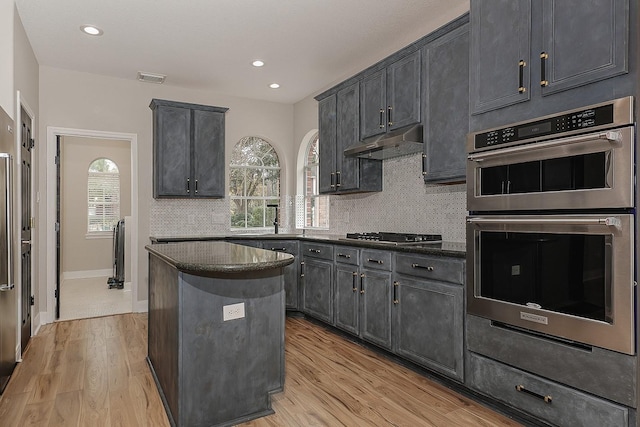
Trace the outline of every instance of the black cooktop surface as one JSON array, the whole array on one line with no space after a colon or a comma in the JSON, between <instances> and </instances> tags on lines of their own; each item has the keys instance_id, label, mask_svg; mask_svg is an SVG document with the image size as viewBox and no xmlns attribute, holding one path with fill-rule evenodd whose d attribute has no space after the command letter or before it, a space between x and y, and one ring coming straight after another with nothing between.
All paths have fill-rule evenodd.
<instances>
[{"instance_id":1,"label":"black cooktop surface","mask_svg":"<svg viewBox=\"0 0 640 427\"><path fill-rule=\"evenodd\" d=\"M442 241L442 236L438 234L419 234L403 233L381 232L366 232L362 233L347 233L346 238L348 239L363 240L381 242L386 242L400 244L416 244L433 243Z\"/></svg>"}]
</instances>

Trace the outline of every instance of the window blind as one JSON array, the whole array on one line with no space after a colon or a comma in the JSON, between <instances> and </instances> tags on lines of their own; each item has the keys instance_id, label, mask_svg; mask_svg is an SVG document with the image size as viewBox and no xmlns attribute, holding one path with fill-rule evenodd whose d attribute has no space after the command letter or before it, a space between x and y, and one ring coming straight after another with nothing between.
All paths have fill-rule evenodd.
<instances>
[{"instance_id":1,"label":"window blind","mask_svg":"<svg viewBox=\"0 0 640 427\"><path fill-rule=\"evenodd\" d=\"M88 179L88 233L111 231L119 219L120 215L120 184L119 173L111 173L89 172Z\"/></svg>"}]
</instances>

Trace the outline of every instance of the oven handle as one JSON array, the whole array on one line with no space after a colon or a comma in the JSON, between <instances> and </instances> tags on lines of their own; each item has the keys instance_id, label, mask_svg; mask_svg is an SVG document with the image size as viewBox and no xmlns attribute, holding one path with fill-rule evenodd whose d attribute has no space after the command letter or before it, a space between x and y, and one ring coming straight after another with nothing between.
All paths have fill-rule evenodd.
<instances>
[{"instance_id":1,"label":"oven handle","mask_svg":"<svg viewBox=\"0 0 640 427\"><path fill-rule=\"evenodd\" d=\"M473 224L541 224L574 225L600 225L611 226L621 229L621 222L619 218L615 217L606 217L604 218L467 218L467 222Z\"/></svg>"},{"instance_id":2,"label":"oven handle","mask_svg":"<svg viewBox=\"0 0 640 427\"><path fill-rule=\"evenodd\" d=\"M469 154L468 159L476 162L480 162L488 158L511 154L521 153L540 149L553 147L596 140L606 140L610 142L621 142L623 137L620 131L607 131L597 134L591 134L537 143L507 148L474 154Z\"/></svg>"}]
</instances>

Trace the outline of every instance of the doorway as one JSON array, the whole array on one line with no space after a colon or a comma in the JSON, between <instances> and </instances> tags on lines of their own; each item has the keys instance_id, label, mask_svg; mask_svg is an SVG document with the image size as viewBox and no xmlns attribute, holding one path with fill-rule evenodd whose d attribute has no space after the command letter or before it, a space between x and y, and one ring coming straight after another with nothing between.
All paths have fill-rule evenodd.
<instances>
[{"instance_id":1,"label":"doorway","mask_svg":"<svg viewBox=\"0 0 640 427\"><path fill-rule=\"evenodd\" d=\"M47 218L55 227L47 227L47 315L49 322L61 319L92 317L113 314L113 301L109 302L116 293L126 294L126 312L136 311L138 270L137 261L137 219L138 213L137 190L137 135L119 133L49 127L47 133ZM88 180L89 164L98 158L108 158L114 149L124 145L127 149L126 160L117 160L121 167L125 165L130 169L128 182L123 184L129 207L121 212L126 218L130 245L126 255L129 283L122 290L109 288L107 281L113 270L113 233L104 228L102 233L93 233L87 227L92 214L91 209L88 205ZM65 165L77 151L86 150L88 146L103 147L105 154L88 154L91 160ZM65 306L65 286L79 303L82 310L69 314ZM71 223L80 222L80 231L76 229L76 243L70 243L64 234L73 228L68 221L65 231L65 209L67 218L77 215L76 219L71 218ZM97 258L85 257L87 250L83 249L85 243L108 247ZM83 183L76 191L67 189L66 196L64 188L66 166L78 173L77 177L67 176L72 185ZM74 208L65 208L64 198L71 195L82 202ZM122 312L122 296L119 296L117 312ZM83 298L76 292L80 290L89 292ZM59 187L57 175L62 170ZM97 293L90 294L92 286Z\"/></svg>"}]
</instances>

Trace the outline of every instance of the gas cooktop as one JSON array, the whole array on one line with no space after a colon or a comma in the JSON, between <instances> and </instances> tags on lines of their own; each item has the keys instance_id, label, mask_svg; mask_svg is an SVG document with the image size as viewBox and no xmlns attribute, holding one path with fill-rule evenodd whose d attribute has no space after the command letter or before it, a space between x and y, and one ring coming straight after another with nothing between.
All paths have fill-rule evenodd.
<instances>
[{"instance_id":1,"label":"gas cooktop","mask_svg":"<svg viewBox=\"0 0 640 427\"><path fill-rule=\"evenodd\" d=\"M442 240L442 236L438 234L417 234L403 233L381 232L365 232L363 233L347 233L345 240L359 240L372 241L397 245L420 245L436 243L440 243Z\"/></svg>"}]
</instances>

